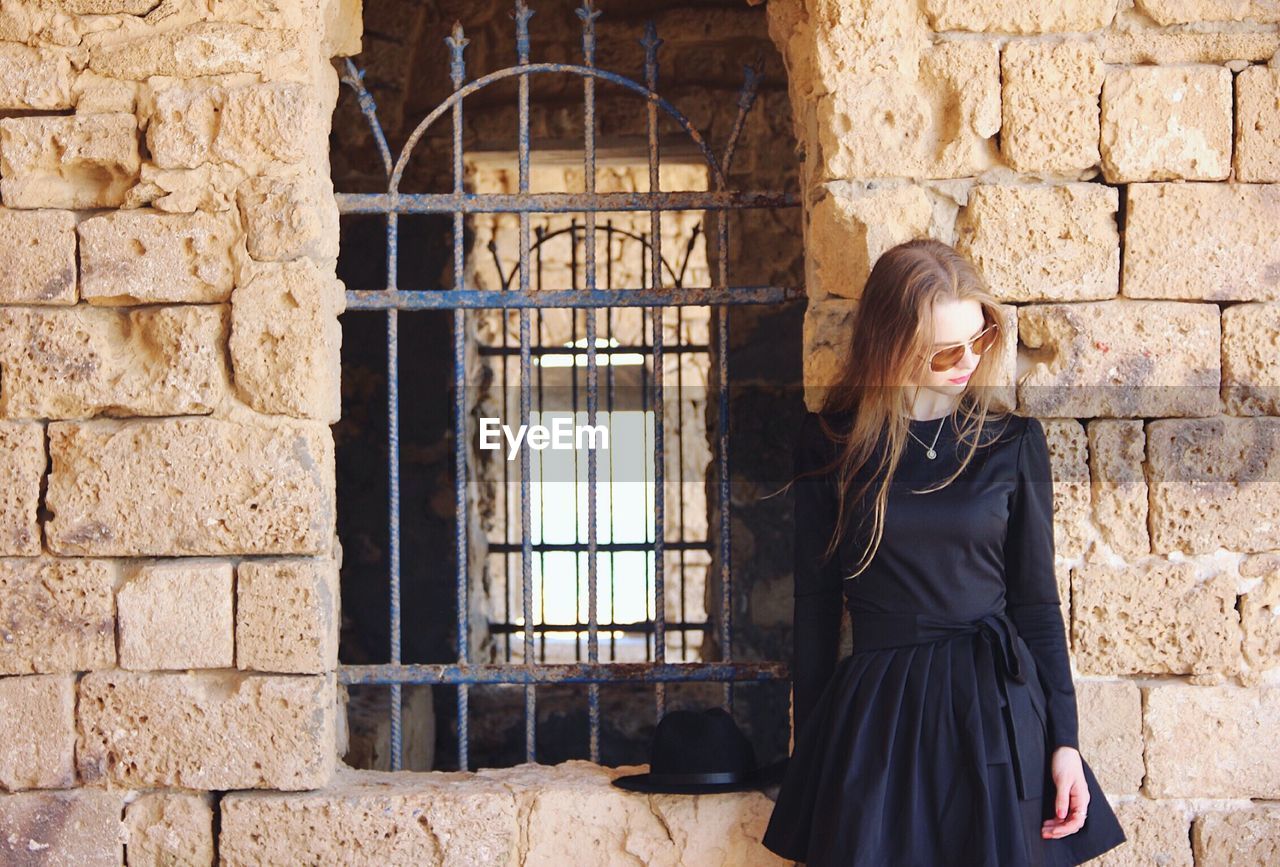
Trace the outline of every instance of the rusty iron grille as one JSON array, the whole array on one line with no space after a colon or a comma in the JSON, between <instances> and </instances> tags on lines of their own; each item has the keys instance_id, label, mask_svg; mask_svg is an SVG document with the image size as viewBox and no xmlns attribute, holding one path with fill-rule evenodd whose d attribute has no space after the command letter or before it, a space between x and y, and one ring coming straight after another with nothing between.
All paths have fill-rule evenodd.
<instances>
[{"instance_id":1,"label":"rusty iron grille","mask_svg":"<svg viewBox=\"0 0 1280 867\"><path fill-rule=\"evenodd\" d=\"M596 490L598 481L596 448L587 455L587 662L548 664L535 662L532 571L535 553L530 524L530 447L526 437L520 448L520 513L524 662L481 664L469 661L467 499L468 466L464 374L467 309L519 309L520 424L530 424L531 309L641 307L651 311L652 406L663 407L663 308L675 305L707 305L720 348L729 346L726 304L776 304L803 297L801 288L764 285L728 285L728 214L738 209L797 207L799 196L784 192L742 192L726 190L726 177L745 118L756 98L759 66L744 65L744 82L737 96L737 117L719 159L684 114L657 93L659 37L651 20L640 40L645 52L644 83L595 67L595 22L601 13L587 0L575 12L581 23L582 63L531 63L528 22L534 12L521 0L513 8L518 63L467 82L463 53L468 42L458 22L447 38L452 93L417 124L394 159L359 69L347 58L340 78L353 92L371 128L387 177L386 193L336 193L340 214L383 214L386 222L386 286L346 289L347 309L385 311L387 339L390 635L389 664L339 666L339 681L347 685L389 685L391 768L402 768L401 692L403 684L453 684L457 690L458 767L468 769L468 687L473 684L525 684L525 760L535 761L536 684L587 683L590 758L599 762L599 683L653 683L658 718L665 712L665 683L698 681L723 683L723 706L732 711L734 682L784 680L790 675L784 662L736 662L732 659L728 391L727 351L717 352L715 393L718 419L712 458L719 481L715 519L720 587L718 621L721 660L671 664L665 659L664 550L664 413L657 411L653 442L656 458L653 492L655 539L646 547L654 553L656 617L645 627L654 634L654 660L645 662L600 662L597 603L597 550ZM397 324L400 311L453 310L454 403L453 407L457 662L450 664L401 663L399 417ZM585 193L530 193L529 76L568 74L582 78L584 119L582 147ZM477 195L464 190L463 99L492 84L515 77L518 84L518 193ZM649 192L596 193L596 81L608 82L643 100L647 114ZM397 285L398 216L402 214L452 214L453 288L428 291L400 290ZM520 257L514 283L496 291L464 288L464 220L467 214L517 213ZM531 288L531 214L583 214L585 288ZM660 217L665 211L715 211L718 242L709 287L686 287L664 279ZM596 286L597 213L630 211L650 213L644 286L615 288ZM448 112L452 119L452 193L410 194L398 191L409 160L424 133ZM705 161L711 190L660 191L659 110L675 120ZM586 422L594 427L599 403L596 316L586 315Z\"/></svg>"}]
</instances>

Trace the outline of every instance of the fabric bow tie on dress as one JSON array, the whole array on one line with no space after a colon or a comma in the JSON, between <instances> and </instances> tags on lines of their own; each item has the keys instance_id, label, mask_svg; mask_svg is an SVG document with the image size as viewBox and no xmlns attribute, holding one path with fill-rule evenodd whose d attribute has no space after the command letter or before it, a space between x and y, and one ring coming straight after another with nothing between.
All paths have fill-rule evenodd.
<instances>
[{"instance_id":1,"label":"fabric bow tie on dress","mask_svg":"<svg viewBox=\"0 0 1280 867\"><path fill-rule=\"evenodd\" d=\"M900 647L943 640L964 634L978 634L984 640L975 646L991 657L991 664L975 666L987 700L980 696L965 705L970 715L959 723L981 727L985 737L988 763L1012 761L1019 797L1025 799L1043 789L1047 751L1047 728L1043 690L1036 679L1027 677L1023 657L1019 652L1016 626L1003 608L972 620L951 619L923 613L891 613L852 611L853 652ZM999 706L990 699L999 695Z\"/></svg>"}]
</instances>

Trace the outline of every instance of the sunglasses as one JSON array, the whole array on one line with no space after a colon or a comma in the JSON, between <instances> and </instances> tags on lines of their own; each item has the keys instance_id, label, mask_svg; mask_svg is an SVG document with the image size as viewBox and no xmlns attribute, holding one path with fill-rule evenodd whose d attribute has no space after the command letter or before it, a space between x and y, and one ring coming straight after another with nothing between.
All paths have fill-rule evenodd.
<instances>
[{"instance_id":1,"label":"sunglasses","mask_svg":"<svg viewBox=\"0 0 1280 867\"><path fill-rule=\"evenodd\" d=\"M989 351L994 345L999 335L999 326L997 322L993 322L968 341L936 350L927 359L933 372L939 372L946 371L960 362L964 357L966 348L971 346L974 354L980 356Z\"/></svg>"}]
</instances>

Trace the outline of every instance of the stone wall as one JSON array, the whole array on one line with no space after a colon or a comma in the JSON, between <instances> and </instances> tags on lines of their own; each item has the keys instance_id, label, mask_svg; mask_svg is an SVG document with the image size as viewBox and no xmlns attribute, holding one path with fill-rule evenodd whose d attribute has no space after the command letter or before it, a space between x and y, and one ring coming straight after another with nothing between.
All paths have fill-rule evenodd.
<instances>
[{"instance_id":1,"label":"stone wall","mask_svg":"<svg viewBox=\"0 0 1280 867\"><path fill-rule=\"evenodd\" d=\"M956 245L980 267L1006 310L1008 343L996 359L1006 374L1002 403L1045 420L1055 472L1057 573L1079 691L1082 750L1116 807L1130 840L1099 864L1270 864L1279 841L1280 645L1274 614L1280 589L1280 497L1276 497L1280 311L1276 222L1280 176L1280 16L1270 4L1151 0L1036 2L771 0L770 31L785 53L805 169L808 310L804 352L811 404L836 370L861 288L878 254L903 240L928 235Z\"/></svg>"}]
</instances>

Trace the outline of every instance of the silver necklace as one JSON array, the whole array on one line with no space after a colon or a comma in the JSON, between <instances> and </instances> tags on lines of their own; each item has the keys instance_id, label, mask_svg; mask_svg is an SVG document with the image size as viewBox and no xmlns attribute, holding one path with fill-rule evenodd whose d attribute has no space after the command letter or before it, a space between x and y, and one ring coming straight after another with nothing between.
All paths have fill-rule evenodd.
<instances>
[{"instance_id":1,"label":"silver necklace","mask_svg":"<svg viewBox=\"0 0 1280 867\"><path fill-rule=\"evenodd\" d=\"M908 429L908 433L919 442L926 447L926 454L929 459L934 459L938 456L935 447L943 427L948 416L944 416L940 421L938 429L935 433L932 444L927 444Z\"/></svg>"}]
</instances>

